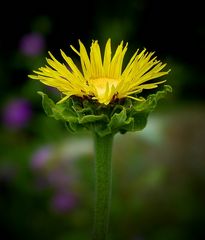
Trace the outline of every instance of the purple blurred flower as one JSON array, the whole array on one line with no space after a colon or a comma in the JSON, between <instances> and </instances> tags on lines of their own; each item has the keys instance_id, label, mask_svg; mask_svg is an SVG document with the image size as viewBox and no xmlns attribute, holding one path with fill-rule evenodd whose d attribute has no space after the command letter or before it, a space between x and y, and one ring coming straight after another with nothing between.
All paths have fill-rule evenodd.
<instances>
[{"instance_id":1,"label":"purple blurred flower","mask_svg":"<svg viewBox=\"0 0 205 240\"><path fill-rule=\"evenodd\" d=\"M3 114L2 118L3 118L4 125L11 129L19 129L25 127L30 119L32 114L32 111L30 103L25 99L15 99L11 100L5 105L3 110Z\"/></svg>"},{"instance_id":2,"label":"purple blurred flower","mask_svg":"<svg viewBox=\"0 0 205 240\"><path fill-rule=\"evenodd\" d=\"M31 158L31 165L32 169L42 169L46 164L52 157L53 153L53 149L51 145L45 145L47 146L43 146L33 153L32 157Z\"/></svg>"},{"instance_id":3,"label":"purple blurred flower","mask_svg":"<svg viewBox=\"0 0 205 240\"><path fill-rule=\"evenodd\" d=\"M65 169L55 169L51 171L50 171L48 175L47 174L47 179L49 183L49 184L58 189L65 189L69 186L73 179L73 176L72 176L65 171Z\"/></svg>"},{"instance_id":4,"label":"purple blurred flower","mask_svg":"<svg viewBox=\"0 0 205 240\"><path fill-rule=\"evenodd\" d=\"M27 34L22 37L20 43L19 48L22 53L28 56L35 56L41 54L45 47L45 41L44 36L39 33L33 32L28 34Z\"/></svg>"},{"instance_id":5,"label":"purple blurred flower","mask_svg":"<svg viewBox=\"0 0 205 240\"><path fill-rule=\"evenodd\" d=\"M51 206L54 211L60 213L64 213L68 211L73 209L75 207L76 203L76 198L73 193L67 192L57 192L53 197L51 201Z\"/></svg>"}]
</instances>

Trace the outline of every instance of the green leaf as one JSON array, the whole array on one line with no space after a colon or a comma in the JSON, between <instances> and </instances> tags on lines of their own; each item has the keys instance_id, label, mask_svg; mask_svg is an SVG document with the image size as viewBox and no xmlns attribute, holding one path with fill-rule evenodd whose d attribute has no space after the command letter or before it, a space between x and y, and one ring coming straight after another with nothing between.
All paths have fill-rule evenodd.
<instances>
[{"instance_id":1,"label":"green leaf","mask_svg":"<svg viewBox=\"0 0 205 240\"><path fill-rule=\"evenodd\" d=\"M53 108L55 107L55 103L47 96L48 95L40 91L36 92L40 95L41 95L42 99L42 105L45 112L49 117L53 117Z\"/></svg>"},{"instance_id":2,"label":"green leaf","mask_svg":"<svg viewBox=\"0 0 205 240\"><path fill-rule=\"evenodd\" d=\"M73 133L81 131L85 129L85 126L80 124L76 122L77 123L71 122L66 122L67 128L69 130L71 130L69 131Z\"/></svg>"},{"instance_id":3,"label":"green leaf","mask_svg":"<svg viewBox=\"0 0 205 240\"><path fill-rule=\"evenodd\" d=\"M114 113L110 120L110 121L108 125L110 128L114 130L114 129L118 129L124 125L125 125L126 120L127 118L126 109L124 108L123 107L120 113Z\"/></svg>"},{"instance_id":4,"label":"green leaf","mask_svg":"<svg viewBox=\"0 0 205 240\"><path fill-rule=\"evenodd\" d=\"M76 115L71 111L66 111L64 107L59 105L55 105L55 108L53 108L53 117L57 120L62 120L71 122L75 122L79 121L76 119L78 119Z\"/></svg>"},{"instance_id":5,"label":"green leaf","mask_svg":"<svg viewBox=\"0 0 205 240\"><path fill-rule=\"evenodd\" d=\"M147 119L149 114L145 112L140 112L142 113L137 113L134 115L133 116L134 122L132 131L139 131L145 128L147 123Z\"/></svg>"},{"instance_id":6,"label":"green leaf","mask_svg":"<svg viewBox=\"0 0 205 240\"><path fill-rule=\"evenodd\" d=\"M126 121L124 126L123 126L119 129L122 134L123 134L129 131L134 131L135 127L134 126L134 118L133 117L129 117Z\"/></svg>"},{"instance_id":7,"label":"green leaf","mask_svg":"<svg viewBox=\"0 0 205 240\"><path fill-rule=\"evenodd\" d=\"M112 133L112 131L110 127L106 124L102 124L99 122L98 124L98 122L94 124L93 127L93 131L97 133L99 136L103 137L107 135Z\"/></svg>"},{"instance_id":8,"label":"green leaf","mask_svg":"<svg viewBox=\"0 0 205 240\"><path fill-rule=\"evenodd\" d=\"M100 114L102 115L87 115L80 118L79 119L79 123L82 124L94 122L99 121L104 121L104 122L108 121L108 117L104 114Z\"/></svg>"},{"instance_id":9,"label":"green leaf","mask_svg":"<svg viewBox=\"0 0 205 240\"><path fill-rule=\"evenodd\" d=\"M52 117L57 120L61 120L65 121L67 129L71 132L76 132L81 130L86 129L93 131L100 136L105 136L109 134L114 134L118 132L123 133L130 131L138 131L143 129L146 127L147 121L149 115L156 107L159 100L164 97L167 93L172 91L172 89L169 85L165 85L163 89L158 91L154 94L149 95L145 100L140 102L132 99L122 99L107 106L105 106L94 101L88 99L84 99L77 97L71 97L66 101L59 104L55 104L46 94L42 92L38 92L42 98L42 104L46 114L50 117Z\"/></svg>"}]
</instances>

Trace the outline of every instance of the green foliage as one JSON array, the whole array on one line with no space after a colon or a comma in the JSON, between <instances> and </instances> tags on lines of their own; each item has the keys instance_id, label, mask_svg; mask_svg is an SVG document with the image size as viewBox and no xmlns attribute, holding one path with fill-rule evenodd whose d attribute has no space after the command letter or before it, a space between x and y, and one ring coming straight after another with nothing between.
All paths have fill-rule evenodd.
<instances>
[{"instance_id":1,"label":"green foliage","mask_svg":"<svg viewBox=\"0 0 205 240\"><path fill-rule=\"evenodd\" d=\"M101 136L104 136L108 134L114 134L118 132L123 133L130 131L138 131L144 129L146 125L149 114L151 112L156 108L159 99L163 98L167 93L172 91L172 89L169 85L165 85L163 89L158 91L154 94L149 95L146 100L140 102L127 98L128 99L119 100L107 106L102 105L97 102L86 99L83 100L77 97L71 97L66 101L62 103L57 104L44 93L42 92L38 92L42 98L42 104L45 112L49 117L53 117L57 120L61 120L65 122L66 126L69 131L74 132L85 129L89 130L94 131Z\"/></svg>"}]
</instances>

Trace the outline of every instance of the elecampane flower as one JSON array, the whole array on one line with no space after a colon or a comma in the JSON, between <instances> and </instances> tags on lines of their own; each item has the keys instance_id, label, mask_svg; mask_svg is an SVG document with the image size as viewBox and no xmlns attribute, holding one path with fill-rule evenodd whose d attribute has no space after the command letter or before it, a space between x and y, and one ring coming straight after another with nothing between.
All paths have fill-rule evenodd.
<instances>
[{"instance_id":1,"label":"elecampane flower","mask_svg":"<svg viewBox=\"0 0 205 240\"><path fill-rule=\"evenodd\" d=\"M166 65L162 63L153 56L154 52L149 52L145 49L139 52L139 49L135 52L125 68L123 68L123 62L126 51L127 51L128 43L123 46L123 40L118 46L112 57L111 44L111 40L108 38L105 48L103 57L97 40L92 42L89 56L83 43L79 40L79 52L71 45L72 50L80 57L81 67L81 71L76 65L70 57L65 54L61 49L60 51L65 63L59 62L49 51L50 58L46 60L48 64L44 67L39 68L38 71L32 71L37 75L29 75L30 78L39 80L46 85L56 88L65 95L59 102L63 102L71 96L74 96L90 98L99 102L99 103L107 105L116 99L120 99L128 97L137 100L141 100L138 94L142 92L145 89L152 89L158 87L158 85L167 81L157 79L169 73L170 70L162 71Z\"/></svg>"}]
</instances>

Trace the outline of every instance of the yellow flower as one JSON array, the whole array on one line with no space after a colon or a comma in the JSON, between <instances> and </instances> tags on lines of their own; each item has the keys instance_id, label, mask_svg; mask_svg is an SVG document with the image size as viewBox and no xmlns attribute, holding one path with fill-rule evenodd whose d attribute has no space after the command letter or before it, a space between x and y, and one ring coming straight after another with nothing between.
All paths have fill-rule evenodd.
<instances>
[{"instance_id":1,"label":"yellow flower","mask_svg":"<svg viewBox=\"0 0 205 240\"><path fill-rule=\"evenodd\" d=\"M56 88L65 95L59 102L63 102L71 96L76 96L84 98L89 98L98 101L99 103L107 105L114 100L128 97L137 100L143 99L136 95L140 93L145 89L152 89L158 87L158 85L166 81L167 80L156 81L154 80L167 74L168 74L170 70L166 71L160 71L167 65L161 63L156 57L152 58L155 52L147 52L145 49L140 52L137 50L132 57L125 68L123 70L123 60L127 49L128 43L123 46L123 40L118 46L113 56L112 57L111 45L111 41L109 38L105 47L103 58L102 58L100 47L97 40L92 42L89 56L85 47L79 39L80 48L78 52L73 46L70 46L74 52L79 55L81 64L81 71L76 65L70 57L65 54L61 49L60 51L65 63L59 62L49 51L50 59L47 59L48 66L39 68L38 71L32 71L37 75L29 75L30 78L39 80L46 85L51 86Z\"/></svg>"}]
</instances>

